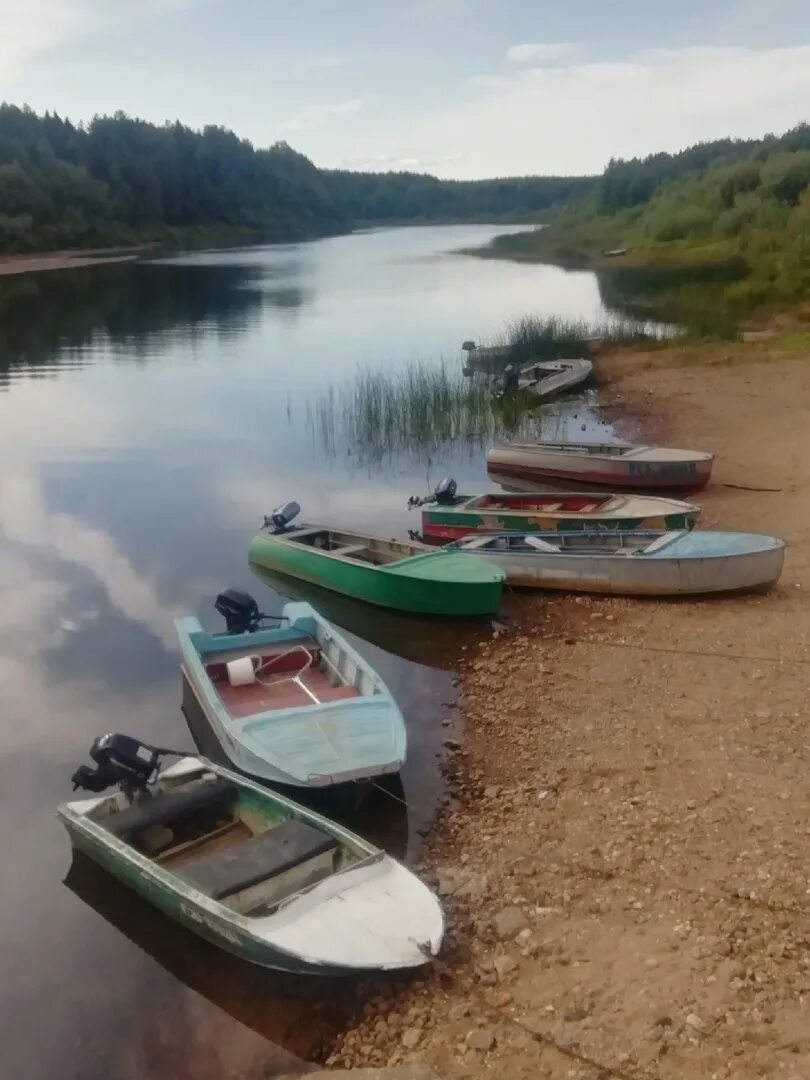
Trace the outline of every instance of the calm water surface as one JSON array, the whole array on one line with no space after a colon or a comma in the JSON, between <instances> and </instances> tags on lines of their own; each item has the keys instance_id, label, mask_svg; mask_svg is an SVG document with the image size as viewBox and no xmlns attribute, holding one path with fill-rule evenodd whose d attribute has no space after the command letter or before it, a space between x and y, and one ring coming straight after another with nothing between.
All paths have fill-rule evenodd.
<instances>
[{"instance_id":1,"label":"calm water surface","mask_svg":"<svg viewBox=\"0 0 810 1080\"><path fill-rule=\"evenodd\" d=\"M529 313L593 317L603 313L594 276L451 254L505 230L475 226L380 231L306 244L185 256L154 261L0 280L0 686L4 702L0 747L3 887L0 891L0 1075L18 1078L267 1076L289 1064L289 1054L311 1055L340 1022L341 995L322 985L295 986L230 959L162 918L85 861L75 861L52 811L69 793L68 778L97 734L116 729L181 749L192 742L181 715L173 617L192 612L219 629L211 601L222 586L234 584L254 592L265 610L278 610L283 600L246 566L247 542L266 511L291 497L301 502L304 516L392 535L418 523L404 508L407 496L449 472L469 491L487 485L482 443L460 442L428 455L405 451L373 464L346 448L328 454L311 423L313 402L364 366L386 366L417 358L458 361L461 340L492 337L510 318ZM328 616L346 627L401 700L409 726L410 758L403 777L409 813L389 805L373 807L354 826L403 854L433 810L440 787L438 762L455 658L475 629L421 624L324 595L314 598Z\"/></svg>"}]
</instances>

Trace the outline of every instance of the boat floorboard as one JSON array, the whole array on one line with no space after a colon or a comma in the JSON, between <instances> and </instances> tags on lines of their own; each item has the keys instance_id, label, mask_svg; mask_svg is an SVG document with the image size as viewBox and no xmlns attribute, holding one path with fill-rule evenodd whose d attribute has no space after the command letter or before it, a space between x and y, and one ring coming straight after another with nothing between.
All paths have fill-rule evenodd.
<instances>
[{"instance_id":1,"label":"boat floorboard","mask_svg":"<svg viewBox=\"0 0 810 1080\"><path fill-rule=\"evenodd\" d=\"M215 683L220 698L232 717L241 718L281 709L309 706L314 704L313 700L298 683L287 677L267 684L261 682L235 687L226 681ZM300 678L304 684L320 702L330 702L361 696L355 686L333 686L322 672L309 668Z\"/></svg>"},{"instance_id":2,"label":"boat floorboard","mask_svg":"<svg viewBox=\"0 0 810 1080\"><path fill-rule=\"evenodd\" d=\"M160 857L159 861L163 867L172 869L185 865L205 856L227 850L250 839L254 835L249 827L240 820L234 820L227 826L188 844L180 845L173 853L170 849Z\"/></svg>"}]
</instances>

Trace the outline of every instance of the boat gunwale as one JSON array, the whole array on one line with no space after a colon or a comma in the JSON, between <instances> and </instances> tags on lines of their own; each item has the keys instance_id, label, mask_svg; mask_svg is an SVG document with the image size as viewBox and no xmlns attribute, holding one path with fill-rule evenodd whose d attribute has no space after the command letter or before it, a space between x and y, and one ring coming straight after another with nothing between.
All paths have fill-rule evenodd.
<instances>
[{"instance_id":1,"label":"boat gunwale","mask_svg":"<svg viewBox=\"0 0 810 1080\"><path fill-rule=\"evenodd\" d=\"M261 528L255 535L252 542L259 538L275 542L282 542L293 550L306 552L318 556L341 561L352 567L363 569L373 573L384 573L398 577L411 575L403 575L396 568L406 562L410 567L415 563L442 558L446 562L446 557L454 554L445 547L437 548L415 542L394 540L369 535L357 534L358 538L370 541L376 540L385 543L407 544L420 549L418 553L395 560L389 563L378 564L329 551L297 544L282 534L276 534ZM472 586L490 586L503 578L477 581L457 581L442 578L433 580L442 587L455 585ZM332 530L327 526L317 531L339 532L344 530Z\"/></svg>"},{"instance_id":2,"label":"boat gunwale","mask_svg":"<svg viewBox=\"0 0 810 1080\"><path fill-rule=\"evenodd\" d=\"M536 535L538 539L549 538L549 543L569 537L581 540L583 536L598 535L606 538L613 535L614 531L609 532L581 530L558 531L552 534L547 530L533 534L527 530L501 530L484 535L473 533L446 546L482 555L493 554L505 557L512 554L508 551L487 552L486 543L502 538ZM766 534L740 532L743 535L766 538L773 541L773 545L750 551L715 553L709 552L664 556L672 561L711 560L748 557L787 549L788 543L784 539ZM611 559L620 558L625 561L629 558L645 555L642 549L620 556L615 552L565 550L561 547L553 552L533 550L513 552L518 556L553 556L585 557L597 559ZM652 542L671 532L675 534L668 543L657 550L665 551L668 545L693 534L694 530L679 529L675 530L623 530L615 533L626 538L649 532ZM473 540L482 541L479 547L463 549L462 544ZM721 536L734 530L717 530ZM699 530L700 532L711 533L715 530Z\"/></svg>"},{"instance_id":3,"label":"boat gunwale","mask_svg":"<svg viewBox=\"0 0 810 1080\"><path fill-rule=\"evenodd\" d=\"M539 442L535 443L522 442L518 443L495 443L487 455L499 451L509 451L517 453L525 453L548 454L566 459L577 456L590 460L596 459L610 462L643 461L643 454L650 451L661 450L674 451L682 455L678 458L650 459L650 464L702 464L714 462L716 454L706 451L689 450L676 447L660 447L647 444L634 444L622 442L612 443L585 443L581 442L561 443ZM610 452L609 447L615 448L617 452Z\"/></svg>"},{"instance_id":4,"label":"boat gunwale","mask_svg":"<svg viewBox=\"0 0 810 1080\"><path fill-rule=\"evenodd\" d=\"M636 511L630 516L649 516L656 512L663 512L665 508L672 513L678 512L699 516L702 508L698 504L680 499L634 491L617 492L603 491L550 491L546 492L489 492L473 496L461 496L462 502L451 505L443 505L436 503L425 504L422 508L423 514L447 513L462 514L471 511L480 514L497 515L516 515L531 512L531 508L476 505L476 500L491 497L507 499L521 498L541 500L547 498L562 501L573 498L580 499L604 500L595 510L587 512L561 509L552 511L538 507L536 511L537 516L549 515L560 518L571 517L575 520L611 515L621 516L620 511L627 511L627 504L637 501L648 501L656 505Z\"/></svg>"}]
</instances>

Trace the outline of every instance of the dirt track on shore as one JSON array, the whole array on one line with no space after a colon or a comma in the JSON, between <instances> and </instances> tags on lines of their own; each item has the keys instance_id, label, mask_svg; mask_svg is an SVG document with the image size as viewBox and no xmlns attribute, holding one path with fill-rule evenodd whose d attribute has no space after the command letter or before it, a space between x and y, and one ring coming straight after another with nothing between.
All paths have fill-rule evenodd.
<instances>
[{"instance_id":1,"label":"dirt track on shore","mask_svg":"<svg viewBox=\"0 0 810 1080\"><path fill-rule=\"evenodd\" d=\"M776 533L790 541L783 578L770 594L713 600L666 602L528 595L513 599L509 629L479 647L464 666L459 703L465 728L464 747L451 754L457 800L436 822L428 866L447 906L451 927L446 958L427 978L364 998L356 1025L335 1048L331 1063L352 1064L425 1060L444 1077L678 1078L779 1077L796 1080L810 1076L810 751L807 738L810 649L810 359L802 352L760 344L609 354L598 364L607 397L630 411L647 414L659 439L718 452L713 485L699 496L705 525Z\"/></svg>"}]
</instances>

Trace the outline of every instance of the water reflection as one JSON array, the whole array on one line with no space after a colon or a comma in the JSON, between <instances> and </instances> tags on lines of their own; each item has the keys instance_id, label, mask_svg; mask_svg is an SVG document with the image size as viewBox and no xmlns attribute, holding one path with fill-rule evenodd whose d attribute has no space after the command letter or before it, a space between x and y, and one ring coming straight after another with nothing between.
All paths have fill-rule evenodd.
<instances>
[{"instance_id":1,"label":"water reflection","mask_svg":"<svg viewBox=\"0 0 810 1080\"><path fill-rule=\"evenodd\" d=\"M462 628L451 620L431 620L378 608L307 582L288 577L252 564L251 569L258 579L282 597L309 602L325 617L354 636L374 645L388 653L432 669L440 668L452 672L458 664L460 634L473 641L488 634L488 627L471 624ZM418 529L418 516L413 517L413 525Z\"/></svg>"},{"instance_id":2,"label":"water reflection","mask_svg":"<svg viewBox=\"0 0 810 1080\"><path fill-rule=\"evenodd\" d=\"M400 445L381 458L336 438L331 447L314 438L306 420L326 384L346 384L360 365L400 365L415 357L457 357L460 340L492 337L508 319L535 310L592 318L602 310L594 276L464 257L451 252L486 241L498 228L466 227L394 230L315 243L6 278L0 281L0 531L0 689L3 695L0 766L4 821L0 852L7 873L0 899L0 947L9 976L0 985L0 1075L18 1078L251 1075L270 1059L274 1038L296 1048L309 1041L306 1014L278 1035L272 1017L291 1015L266 981L255 984L225 958L139 903L104 874L69 873L86 903L61 886L71 851L52 809L69 794L68 778L97 734L127 730L149 742L182 748L193 742L179 709L181 690L172 619L190 613L217 630L212 601L226 584L263 592L262 608L276 610L296 588L250 575L246 547L265 510L296 497L309 517L372 533L404 536L416 523L405 502L450 472L465 491L487 487L484 453L490 429L452 429L443 442ZM400 622L331 596L312 597L387 682L406 715L410 749L402 780L408 808L379 804L357 831L382 827L382 841L412 858L441 793L441 746L453 714L453 662L482 630ZM313 1025L313 1046L334 1002L323 992ZM235 992L241 983L255 992L255 1006Z\"/></svg>"},{"instance_id":3,"label":"water reflection","mask_svg":"<svg viewBox=\"0 0 810 1080\"><path fill-rule=\"evenodd\" d=\"M161 968L216 1009L194 1002L190 1017L174 1012L151 1030L136 1055L142 1060L130 1063L132 1052L125 1030L118 1033L119 1058L108 1073L111 1077L138 1076L137 1067L148 1066L139 1076L187 1076L202 1080L218 1080L225 1075L245 1075L241 1069L257 1069L257 1076L272 1076L284 1072L298 1072L302 1058L320 1057L346 1017L350 999L345 982L284 975L265 970L227 954L167 918L80 853L75 851L63 885ZM229 1017L248 1030L235 1039ZM88 1075L97 1075L98 1062L88 1062ZM206 1038L200 1041L198 1025L205 1024ZM217 1046L217 1036L226 1038L225 1046ZM254 1031L261 1039L244 1038ZM234 1048L238 1051L239 1064L233 1060Z\"/></svg>"},{"instance_id":4,"label":"water reflection","mask_svg":"<svg viewBox=\"0 0 810 1080\"><path fill-rule=\"evenodd\" d=\"M262 288L264 276L259 268L227 265L171 267L158 262L87 267L82 269L4 277L0 279L0 386L7 385L10 370L28 374L59 359L59 366L89 362L88 350L103 348L131 360L162 355L178 339L192 346L204 335L226 341L246 332L256 323L264 306L288 309L302 306L306 298L304 290L281 281L276 288Z\"/></svg>"}]
</instances>

